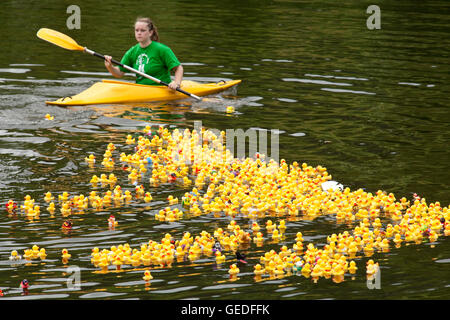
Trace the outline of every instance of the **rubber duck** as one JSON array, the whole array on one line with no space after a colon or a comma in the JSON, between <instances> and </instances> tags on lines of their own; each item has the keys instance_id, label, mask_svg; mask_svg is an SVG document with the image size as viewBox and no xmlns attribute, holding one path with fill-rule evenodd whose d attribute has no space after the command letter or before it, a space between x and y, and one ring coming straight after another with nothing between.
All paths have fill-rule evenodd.
<instances>
[{"instance_id":1,"label":"rubber duck","mask_svg":"<svg viewBox=\"0 0 450 320\"><path fill-rule=\"evenodd\" d=\"M72 254L69 254L68 250L64 248L63 250L62 248L62 258L65 259L70 259L71 255Z\"/></svg>"},{"instance_id":2,"label":"rubber duck","mask_svg":"<svg viewBox=\"0 0 450 320\"><path fill-rule=\"evenodd\" d=\"M309 276L311 272L311 271L310 267L311 268L309 263L308 262L304 264L301 270L302 275L307 276Z\"/></svg>"},{"instance_id":3,"label":"rubber duck","mask_svg":"<svg viewBox=\"0 0 450 320\"><path fill-rule=\"evenodd\" d=\"M394 238L393 241L396 245L397 246L399 246L403 241L400 234L397 233Z\"/></svg>"},{"instance_id":4,"label":"rubber duck","mask_svg":"<svg viewBox=\"0 0 450 320\"><path fill-rule=\"evenodd\" d=\"M285 224L285 220L280 220L279 222L278 229L280 232L281 233L285 233L286 228Z\"/></svg>"},{"instance_id":5,"label":"rubber duck","mask_svg":"<svg viewBox=\"0 0 450 320\"><path fill-rule=\"evenodd\" d=\"M93 175L90 181L90 182L94 187L98 184L99 180L98 176L97 175Z\"/></svg>"},{"instance_id":6,"label":"rubber duck","mask_svg":"<svg viewBox=\"0 0 450 320\"><path fill-rule=\"evenodd\" d=\"M47 203L53 200L54 200L54 196L50 193L52 192L46 192L44 198L44 199Z\"/></svg>"},{"instance_id":7,"label":"rubber duck","mask_svg":"<svg viewBox=\"0 0 450 320\"><path fill-rule=\"evenodd\" d=\"M216 261L217 264L224 263L225 259L226 259L225 255L223 255L220 251L216 251L215 253L215 257Z\"/></svg>"},{"instance_id":8,"label":"rubber duck","mask_svg":"<svg viewBox=\"0 0 450 320\"><path fill-rule=\"evenodd\" d=\"M169 195L167 199L169 203L169 205L174 205L178 203L178 198L175 198L171 195Z\"/></svg>"},{"instance_id":9,"label":"rubber duck","mask_svg":"<svg viewBox=\"0 0 450 320\"><path fill-rule=\"evenodd\" d=\"M149 270L145 270L143 278L143 280L148 281L152 280L153 278L153 277L150 272Z\"/></svg>"},{"instance_id":10,"label":"rubber duck","mask_svg":"<svg viewBox=\"0 0 450 320\"><path fill-rule=\"evenodd\" d=\"M69 198L69 193L65 191L61 194L63 195L58 195L58 199L61 201L67 201Z\"/></svg>"},{"instance_id":11,"label":"rubber duck","mask_svg":"<svg viewBox=\"0 0 450 320\"><path fill-rule=\"evenodd\" d=\"M358 268L357 269L355 261L351 260L353 261L350 261L349 265L348 270L351 274L355 274Z\"/></svg>"},{"instance_id":12,"label":"rubber duck","mask_svg":"<svg viewBox=\"0 0 450 320\"><path fill-rule=\"evenodd\" d=\"M147 203L151 202L153 199L150 193L151 192L146 192L144 197L144 201Z\"/></svg>"},{"instance_id":13,"label":"rubber duck","mask_svg":"<svg viewBox=\"0 0 450 320\"><path fill-rule=\"evenodd\" d=\"M236 264L233 264L230 266L230 270L229 268L228 273L232 276L233 276L237 275L240 271L238 267L237 268Z\"/></svg>"},{"instance_id":14,"label":"rubber duck","mask_svg":"<svg viewBox=\"0 0 450 320\"><path fill-rule=\"evenodd\" d=\"M116 255L113 261L113 263L116 267L116 270L120 270L122 265L123 265L123 259L122 255L118 254L119 255Z\"/></svg>"},{"instance_id":15,"label":"rubber duck","mask_svg":"<svg viewBox=\"0 0 450 320\"><path fill-rule=\"evenodd\" d=\"M303 242L304 240L301 232L297 232L295 241L298 242Z\"/></svg>"},{"instance_id":16,"label":"rubber duck","mask_svg":"<svg viewBox=\"0 0 450 320\"><path fill-rule=\"evenodd\" d=\"M8 213L12 213L16 210L17 206L17 202L16 204L13 200L10 199L6 204L5 207L6 205L6 211L7 209Z\"/></svg>"},{"instance_id":17,"label":"rubber duck","mask_svg":"<svg viewBox=\"0 0 450 320\"><path fill-rule=\"evenodd\" d=\"M94 164L96 160L95 156L92 154L91 154L87 157L85 157L85 161L89 163L90 164Z\"/></svg>"},{"instance_id":18,"label":"rubber duck","mask_svg":"<svg viewBox=\"0 0 450 320\"><path fill-rule=\"evenodd\" d=\"M235 111L234 107L232 106L226 106L226 113L234 113Z\"/></svg>"},{"instance_id":19,"label":"rubber duck","mask_svg":"<svg viewBox=\"0 0 450 320\"><path fill-rule=\"evenodd\" d=\"M124 193L123 199L127 202L130 202L132 199L132 195L130 191L128 190L127 189Z\"/></svg>"},{"instance_id":20,"label":"rubber duck","mask_svg":"<svg viewBox=\"0 0 450 320\"><path fill-rule=\"evenodd\" d=\"M32 250L32 259L36 259L38 257L39 251L39 247L37 245L33 245Z\"/></svg>"},{"instance_id":21,"label":"rubber duck","mask_svg":"<svg viewBox=\"0 0 450 320\"><path fill-rule=\"evenodd\" d=\"M49 115L51 114L46 114L45 117L45 119L50 121L53 120L54 120L54 116Z\"/></svg>"},{"instance_id":22,"label":"rubber duck","mask_svg":"<svg viewBox=\"0 0 450 320\"><path fill-rule=\"evenodd\" d=\"M261 275L265 273L265 269L263 268L262 267L260 264L256 264L254 267L254 273L256 276Z\"/></svg>"},{"instance_id":23,"label":"rubber duck","mask_svg":"<svg viewBox=\"0 0 450 320\"><path fill-rule=\"evenodd\" d=\"M115 218L114 215L111 214L109 218L108 219L108 224L109 228L113 228L117 226L118 224L118 223Z\"/></svg>"},{"instance_id":24,"label":"rubber duck","mask_svg":"<svg viewBox=\"0 0 450 320\"><path fill-rule=\"evenodd\" d=\"M276 224L272 224L274 223L270 220L269 219L266 223L266 228L267 232L271 232L276 228Z\"/></svg>"},{"instance_id":25,"label":"rubber duck","mask_svg":"<svg viewBox=\"0 0 450 320\"><path fill-rule=\"evenodd\" d=\"M18 260L22 259L21 258L21 257L16 250L12 250L14 251L11 251L11 256L10 254L9 260L13 261Z\"/></svg>"},{"instance_id":26,"label":"rubber duck","mask_svg":"<svg viewBox=\"0 0 450 320\"><path fill-rule=\"evenodd\" d=\"M127 135L126 142L126 144L133 144L135 143L135 139L131 136L133 135Z\"/></svg>"},{"instance_id":27,"label":"rubber duck","mask_svg":"<svg viewBox=\"0 0 450 320\"><path fill-rule=\"evenodd\" d=\"M25 279L21 281L20 286L23 290L28 290L29 286L30 286L28 281L29 280Z\"/></svg>"},{"instance_id":28,"label":"rubber duck","mask_svg":"<svg viewBox=\"0 0 450 320\"><path fill-rule=\"evenodd\" d=\"M278 229L274 229L272 233L272 240L277 241L279 241L281 239L281 235L279 234Z\"/></svg>"},{"instance_id":29,"label":"rubber duck","mask_svg":"<svg viewBox=\"0 0 450 320\"><path fill-rule=\"evenodd\" d=\"M284 266L281 264L277 264L274 271L274 274L279 277L285 275Z\"/></svg>"},{"instance_id":30,"label":"rubber duck","mask_svg":"<svg viewBox=\"0 0 450 320\"><path fill-rule=\"evenodd\" d=\"M71 230L73 225L71 220L70 219L65 221L64 221L62 225L62 229L65 231L67 231Z\"/></svg>"},{"instance_id":31,"label":"rubber duck","mask_svg":"<svg viewBox=\"0 0 450 320\"><path fill-rule=\"evenodd\" d=\"M37 256L42 260L44 260L46 257L47 256L46 251L44 248L41 248Z\"/></svg>"},{"instance_id":32,"label":"rubber duck","mask_svg":"<svg viewBox=\"0 0 450 320\"><path fill-rule=\"evenodd\" d=\"M375 264L373 260L370 260L367 262L366 271L367 276L373 276L378 270L378 263Z\"/></svg>"}]
</instances>

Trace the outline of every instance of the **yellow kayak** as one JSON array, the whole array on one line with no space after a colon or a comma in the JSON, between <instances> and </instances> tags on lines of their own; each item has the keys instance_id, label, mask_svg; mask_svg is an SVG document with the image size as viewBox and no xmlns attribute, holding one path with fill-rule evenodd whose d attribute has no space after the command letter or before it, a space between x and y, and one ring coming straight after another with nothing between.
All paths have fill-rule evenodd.
<instances>
[{"instance_id":1,"label":"yellow kayak","mask_svg":"<svg viewBox=\"0 0 450 320\"><path fill-rule=\"evenodd\" d=\"M55 101L46 101L47 104L64 106L75 105L103 104L132 103L158 101L164 101L184 99L189 97L179 92L172 90L165 86L152 86L112 80L103 80L96 83L84 91L74 96L61 98ZM217 93L225 90L240 83L241 80L222 81L217 83L201 83L187 80L183 80L181 86L182 89L198 96L204 96Z\"/></svg>"}]
</instances>

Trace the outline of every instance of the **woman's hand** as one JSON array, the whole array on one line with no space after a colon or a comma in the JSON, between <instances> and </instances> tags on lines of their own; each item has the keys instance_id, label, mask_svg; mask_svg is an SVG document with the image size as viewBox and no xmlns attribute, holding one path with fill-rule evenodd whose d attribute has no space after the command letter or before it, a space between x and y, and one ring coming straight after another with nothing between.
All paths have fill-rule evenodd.
<instances>
[{"instance_id":1,"label":"woman's hand","mask_svg":"<svg viewBox=\"0 0 450 320\"><path fill-rule=\"evenodd\" d=\"M111 61L112 59L112 57L107 55L103 56L105 57L105 66L109 71L109 68L113 66Z\"/></svg>"},{"instance_id":2,"label":"woman's hand","mask_svg":"<svg viewBox=\"0 0 450 320\"><path fill-rule=\"evenodd\" d=\"M175 90L178 88L180 88L180 84L176 81L175 80L171 82L170 82L168 86L170 89Z\"/></svg>"}]
</instances>

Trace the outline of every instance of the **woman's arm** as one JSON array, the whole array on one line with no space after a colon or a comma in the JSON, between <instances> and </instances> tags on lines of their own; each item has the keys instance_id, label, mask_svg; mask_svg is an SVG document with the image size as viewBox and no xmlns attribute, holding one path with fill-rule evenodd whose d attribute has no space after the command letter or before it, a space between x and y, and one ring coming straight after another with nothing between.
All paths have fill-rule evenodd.
<instances>
[{"instance_id":1,"label":"woman's arm","mask_svg":"<svg viewBox=\"0 0 450 320\"><path fill-rule=\"evenodd\" d=\"M180 87L183 76L184 69L183 68L181 64L172 69L175 73L175 79L169 84L169 88L175 90L179 87Z\"/></svg>"},{"instance_id":2,"label":"woman's arm","mask_svg":"<svg viewBox=\"0 0 450 320\"><path fill-rule=\"evenodd\" d=\"M126 74L119 69L119 68L114 66L111 61L112 57L110 56L105 55L105 66L107 69L114 77L119 78L123 77Z\"/></svg>"}]
</instances>

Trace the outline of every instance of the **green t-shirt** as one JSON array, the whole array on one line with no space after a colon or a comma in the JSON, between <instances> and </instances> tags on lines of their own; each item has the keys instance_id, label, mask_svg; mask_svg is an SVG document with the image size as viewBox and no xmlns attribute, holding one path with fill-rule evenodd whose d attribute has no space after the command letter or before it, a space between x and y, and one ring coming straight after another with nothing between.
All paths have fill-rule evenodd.
<instances>
[{"instance_id":1,"label":"green t-shirt","mask_svg":"<svg viewBox=\"0 0 450 320\"><path fill-rule=\"evenodd\" d=\"M170 70L181 64L171 49L167 46L161 43L152 40L152 43L143 49L139 43L128 50L123 57L121 61L122 64L129 66L156 78L166 83L171 83ZM141 84L154 85L158 85L158 83L136 74L136 83ZM119 69L124 72L129 71L119 65Z\"/></svg>"}]
</instances>

